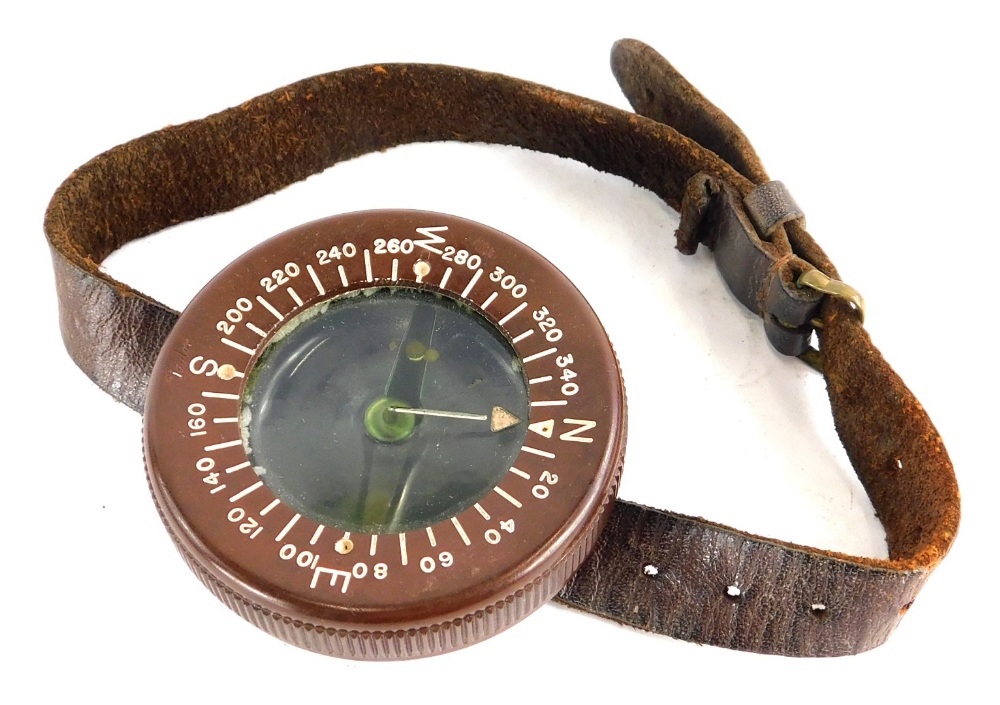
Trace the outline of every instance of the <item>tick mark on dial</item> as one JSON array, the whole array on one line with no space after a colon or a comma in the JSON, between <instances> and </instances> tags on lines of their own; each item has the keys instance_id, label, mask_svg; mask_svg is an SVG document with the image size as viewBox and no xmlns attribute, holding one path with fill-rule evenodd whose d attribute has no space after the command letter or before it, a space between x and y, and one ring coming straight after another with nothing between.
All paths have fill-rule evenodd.
<instances>
[{"instance_id":1,"label":"tick mark on dial","mask_svg":"<svg viewBox=\"0 0 1000 705\"><path fill-rule=\"evenodd\" d=\"M251 356L255 355L255 350L230 340L226 338L222 338L221 341L224 344L234 349L245 353Z\"/></svg>"},{"instance_id":2,"label":"tick mark on dial","mask_svg":"<svg viewBox=\"0 0 1000 705\"><path fill-rule=\"evenodd\" d=\"M232 503L236 502L252 493L253 492L263 486L263 481L259 481L230 497L229 500Z\"/></svg>"},{"instance_id":3,"label":"tick mark on dial","mask_svg":"<svg viewBox=\"0 0 1000 705\"><path fill-rule=\"evenodd\" d=\"M464 529L456 517L452 517L451 521L456 530L466 546L471 544L470 540Z\"/></svg>"},{"instance_id":4,"label":"tick mark on dial","mask_svg":"<svg viewBox=\"0 0 1000 705\"><path fill-rule=\"evenodd\" d=\"M282 541L302 516L298 513L293 516L275 538L275 541L278 542Z\"/></svg>"},{"instance_id":5,"label":"tick mark on dial","mask_svg":"<svg viewBox=\"0 0 1000 705\"><path fill-rule=\"evenodd\" d=\"M472 290L482 275L483 269L477 269L472 278L468 284L462 292L461 296L464 298L468 298L469 294Z\"/></svg>"},{"instance_id":6,"label":"tick mark on dial","mask_svg":"<svg viewBox=\"0 0 1000 705\"><path fill-rule=\"evenodd\" d=\"M274 316L275 316L278 321L284 321L284 316L280 312L265 299L261 296L259 294L256 298L258 302Z\"/></svg>"},{"instance_id":7,"label":"tick mark on dial","mask_svg":"<svg viewBox=\"0 0 1000 705\"><path fill-rule=\"evenodd\" d=\"M498 323L501 327L504 325L527 307L527 302L523 302L502 318L500 320Z\"/></svg>"},{"instance_id":8,"label":"tick mark on dial","mask_svg":"<svg viewBox=\"0 0 1000 705\"><path fill-rule=\"evenodd\" d=\"M266 515L276 507L280 504L280 499L276 498L270 503L260 511L260 515L262 516Z\"/></svg>"},{"instance_id":9,"label":"tick mark on dial","mask_svg":"<svg viewBox=\"0 0 1000 705\"><path fill-rule=\"evenodd\" d=\"M316 288L319 295L324 295L326 291L319 279L312 265L307 263L306 268Z\"/></svg>"},{"instance_id":10,"label":"tick mark on dial","mask_svg":"<svg viewBox=\"0 0 1000 705\"><path fill-rule=\"evenodd\" d=\"M556 346L534 354L527 357L523 358L522 363L528 363L555 353L557 350Z\"/></svg>"},{"instance_id":11,"label":"tick mark on dial","mask_svg":"<svg viewBox=\"0 0 1000 705\"><path fill-rule=\"evenodd\" d=\"M494 491L513 505L518 508L521 508L522 506L521 502L506 492L498 486L494 487Z\"/></svg>"}]
</instances>

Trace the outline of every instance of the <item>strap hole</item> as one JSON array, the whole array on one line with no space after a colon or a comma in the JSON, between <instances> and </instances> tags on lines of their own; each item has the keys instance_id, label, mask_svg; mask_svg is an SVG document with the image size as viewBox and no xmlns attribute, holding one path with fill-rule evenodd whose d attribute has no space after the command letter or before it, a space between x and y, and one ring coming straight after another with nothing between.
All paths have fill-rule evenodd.
<instances>
[{"instance_id":1,"label":"strap hole","mask_svg":"<svg viewBox=\"0 0 1000 705\"><path fill-rule=\"evenodd\" d=\"M738 586L734 585L729 585L726 589L725 595L731 600L735 601L739 599L742 595L742 591Z\"/></svg>"},{"instance_id":2,"label":"strap hole","mask_svg":"<svg viewBox=\"0 0 1000 705\"><path fill-rule=\"evenodd\" d=\"M901 617L903 615L910 609L911 605L912 607L913 602L914 601L911 601L907 603L900 609L899 613Z\"/></svg>"},{"instance_id":3,"label":"strap hole","mask_svg":"<svg viewBox=\"0 0 1000 705\"><path fill-rule=\"evenodd\" d=\"M810 612L814 617L821 618L827 616L827 608L825 604L819 603L813 603L810 607Z\"/></svg>"},{"instance_id":4,"label":"strap hole","mask_svg":"<svg viewBox=\"0 0 1000 705\"><path fill-rule=\"evenodd\" d=\"M659 572L658 568L652 564L648 564L643 567L643 572L646 576L653 577L657 576Z\"/></svg>"}]
</instances>

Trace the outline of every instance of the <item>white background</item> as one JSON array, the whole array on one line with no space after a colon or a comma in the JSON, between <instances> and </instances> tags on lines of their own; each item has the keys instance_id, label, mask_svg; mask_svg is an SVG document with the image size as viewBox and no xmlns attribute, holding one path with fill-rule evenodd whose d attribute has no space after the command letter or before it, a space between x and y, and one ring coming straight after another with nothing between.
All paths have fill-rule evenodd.
<instances>
[{"instance_id":1,"label":"white background","mask_svg":"<svg viewBox=\"0 0 1000 705\"><path fill-rule=\"evenodd\" d=\"M970 4L906 5L904 10L841 2L823 12L765 2L748 7L661 2L552 9L543 4L358 3L352 10L297 3L36 4L3 12L0 194L6 256L3 434L6 457L0 517L3 622L0 697L4 702L75 700L89 693L105 702L256 702L272 695L291 702L436 698L501 703L533 700L535 692L570 701L586 695L735 703L763 695L782 701L984 700L976 685L995 688L998 581L991 519L997 498L995 318L997 113L993 105L998 64L992 21ZM195 119L306 76L360 64L397 61L446 63L507 73L627 108L607 67L611 42L629 35L655 46L746 131L773 177L785 181L807 213L810 230L869 303L869 333L934 418L954 461L964 497L964 520L956 545L887 644L865 655L829 660L765 657L682 643L549 605L499 637L455 654L408 663L374 664L339 661L289 647L250 626L219 604L185 568L157 518L142 469L140 417L103 394L76 369L62 348L42 217L50 194L73 168L115 144L173 123ZM179 309L228 261L271 234L324 215L375 207L421 208L473 218L525 240L582 285L618 349L629 393L631 434L622 497L789 540L874 556L884 555L884 538L833 434L821 378L769 350L758 320L741 310L724 288L707 253L685 259L671 247L676 215L652 194L576 163L514 149L450 144L407 147L358 159L234 213L179 227L126 249L106 263L110 273Z\"/></svg>"}]
</instances>

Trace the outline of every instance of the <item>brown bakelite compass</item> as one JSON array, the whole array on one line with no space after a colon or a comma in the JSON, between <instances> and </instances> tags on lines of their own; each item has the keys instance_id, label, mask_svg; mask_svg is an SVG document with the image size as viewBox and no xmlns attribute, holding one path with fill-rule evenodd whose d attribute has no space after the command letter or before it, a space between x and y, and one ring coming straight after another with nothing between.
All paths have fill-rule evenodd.
<instances>
[{"instance_id":1,"label":"brown bakelite compass","mask_svg":"<svg viewBox=\"0 0 1000 705\"><path fill-rule=\"evenodd\" d=\"M553 597L587 556L605 521L618 484L624 450L626 413L619 368L604 330L582 295L553 265L523 244L497 231L456 217L418 211L371 211L338 216L297 227L262 244L232 263L199 293L173 328L152 374L145 414L145 456L153 493L176 543L201 580L228 606L273 635L314 651L360 659L410 658L461 648L505 629Z\"/></svg>"}]
</instances>

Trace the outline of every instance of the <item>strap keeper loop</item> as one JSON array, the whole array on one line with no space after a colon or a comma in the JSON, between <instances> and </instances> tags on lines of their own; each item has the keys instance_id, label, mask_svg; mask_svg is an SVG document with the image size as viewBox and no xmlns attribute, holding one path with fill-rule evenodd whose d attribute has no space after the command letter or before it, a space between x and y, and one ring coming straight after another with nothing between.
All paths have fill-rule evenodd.
<instances>
[{"instance_id":1,"label":"strap keeper loop","mask_svg":"<svg viewBox=\"0 0 1000 705\"><path fill-rule=\"evenodd\" d=\"M805 214L796 202L785 185L780 181L769 181L755 187L744 199L744 204L759 234L767 240L771 237L775 229L789 221L801 219L803 227L805 226Z\"/></svg>"}]
</instances>

